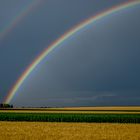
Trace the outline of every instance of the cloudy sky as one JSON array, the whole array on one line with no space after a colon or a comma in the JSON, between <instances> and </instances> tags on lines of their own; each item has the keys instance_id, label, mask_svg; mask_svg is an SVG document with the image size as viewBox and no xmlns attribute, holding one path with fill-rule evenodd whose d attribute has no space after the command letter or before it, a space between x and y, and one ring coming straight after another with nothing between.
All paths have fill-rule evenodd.
<instances>
[{"instance_id":1,"label":"cloudy sky","mask_svg":"<svg viewBox=\"0 0 140 140\"><path fill-rule=\"evenodd\" d=\"M42 61L24 82L15 95L12 100L11 103L17 106L92 106L115 105L140 105L140 34L140 20L139 16L140 12L140 4L115 13L101 19L82 30L61 44ZM0 2L0 32L9 27L11 22L17 21L11 30L4 36L0 40L0 101L1 103L16 81L32 61L51 43L62 35L74 26L86 19L115 5L125 2L126 0L107 0L109 1L100 0L41 0L31 8L28 11L29 5L33 4L33 0L5 0ZM26 13L24 16L20 17L24 12ZM20 16L19 20L16 19Z\"/></svg>"}]
</instances>

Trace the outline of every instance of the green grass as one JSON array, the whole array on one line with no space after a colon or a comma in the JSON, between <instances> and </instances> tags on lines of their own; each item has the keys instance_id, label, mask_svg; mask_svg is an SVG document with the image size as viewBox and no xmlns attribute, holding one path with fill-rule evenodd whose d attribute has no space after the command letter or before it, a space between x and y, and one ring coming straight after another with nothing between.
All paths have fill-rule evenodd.
<instances>
[{"instance_id":1,"label":"green grass","mask_svg":"<svg viewBox=\"0 0 140 140\"><path fill-rule=\"evenodd\" d=\"M85 114L73 113L68 113L70 114L64 113L17 113L1 112L0 115L0 121L31 121L48 122L95 122L102 123L100 122L107 123L140 123L140 114L89 114L83 113Z\"/></svg>"}]
</instances>

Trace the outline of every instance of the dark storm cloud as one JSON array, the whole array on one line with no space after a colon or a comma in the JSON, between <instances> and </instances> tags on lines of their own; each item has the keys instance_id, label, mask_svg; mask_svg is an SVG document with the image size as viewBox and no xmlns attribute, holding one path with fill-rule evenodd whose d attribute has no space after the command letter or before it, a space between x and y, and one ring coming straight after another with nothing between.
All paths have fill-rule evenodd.
<instances>
[{"instance_id":1,"label":"dark storm cloud","mask_svg":"<svg viewBox=\"0 0 140 140\"><path fill-rule=\"evenodd\" d=\"M68 49L57 49L52 53L48 59L43 61L41 66L31 74L34 76L29 77L26 85L22 87L14 103L18 105L44 105L47 103L41 100L37 102L30 100L37 98L39 100L38 93L40 93L42 99L55 98L56 103L51 101L46 105L60 105L60 100L64 100L61 104L68 102L67 106L71 104L69 100L75 98L75 102L77 105L84 104L93 105L92 101L88 101L89 97L99 96L98 101L94 101L97 105L100 97L102 104L109 101L107 98L103 103L104 97L108 92L116 96L120 97L116 91L117 89L119 93L123 91L125 86L126 92L123 92L124 96L128 92L126 91L135 90L139 91L139 80L140 78L138 72L140 70L138 66L139 62L139 55L140 49L136 46L140 43L138 38L140 33L139 29L140 22L138 17L139 7L137 8L133 8L129 10L129 14L125 17L122 12L118 12L119 18L108 19L104 22L98 22L99 25L95 24L92 32L87 31L69 41L69 44L65 43L61 46ZM100 0L58 0L44 0L42 5L35 10L28 14L4 40L0 41L0 102L16 80L37 55L49 44L70 28L84 19L118 3L125 1L126 0L110 0L106 1ZM30 1L14 0L10 1L6 0L4 1L0 1L0 23L0 30L5 26L20 9L24 5L25 5ZM130 46L133 45L134 47L128 47L127 51L125 54L126 48L121 46ZM135 96L139 98L139 94L135 92ZM123 65L127 66L123 69L121 69ZM133 100L132 104L137 100L138 103L138 99ZM103 43L106 49L102 48ZM95 53L90 53L95 49ZM93 64L97 66L97 70L93 65ZM129 17L132 11L131 19ZM111 44L115 45L113 49ZM57 102L55 97L59 98ZM97 45L102 47L94 47ZM113 71L117 71L116 75ZM102 92L102 95L97 94ZM125 35L121 32L127 33ZM89 47L87 50L85 46ZM109 55L111 57L105 57ZM126 60L122 59L126 57ZM94 78L96 79L93 83ZM27 100L27 95L29 96ZM128 98L128 103L130 102ZM21 94L21 90L23 94Z\"/></svg>"},{"instance_id":2,"label":"dark storm cloud","mask_svg":"<svg viewBox=\"0 0 140 140\"><path fill-rule=\"evenodd\" d=\"M8 92L15 82L25 69L42 50L50 44L53 40L57 38L67 30L77 23L90 16L95 14L97 12L101 11L106 8L116 4L122 2L122 0L117 0L113 1L111 0L107 1L91 0L76 0L78 1L73 0L69 1L70 0L42 0L43 4L38 7L21 20L17 26L7 36L7 37L0 41L0 92L1 96L0 97L0 102L4 96ZM28 5L32 0L16 0L8 1L10 0L0 1L0 31L9 24L12 19L16 17L22 9Z\"/></svg>"},{"instance_id":3,"label":"dark storm cloud","mask_svg":"<svg viewBox=\"0 0 140 140\"><path fill-rule=\"evenodd\" d=\"M140 20L138 20L138 16L140 11L140 6L136 6L136 7L121 11L119 13L115 13L109 16L98 21L90 26L79 33L75 35L58 47L39 65L22 86L18 93L13 100L13 104L15 102L19 105L29 105L31 104L35 106L72 106L113 105L139 105L140 99L140 55L139 57L140 47L139 48L140 40L139 38L140 34Z\"/></svg>"}]
</instances>

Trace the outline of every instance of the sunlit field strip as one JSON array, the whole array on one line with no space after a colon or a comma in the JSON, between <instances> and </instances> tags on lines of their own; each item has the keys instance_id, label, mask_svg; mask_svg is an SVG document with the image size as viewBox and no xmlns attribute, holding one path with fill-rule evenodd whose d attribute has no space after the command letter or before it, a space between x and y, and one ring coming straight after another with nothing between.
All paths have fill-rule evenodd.
<instances>
[{"instance_id":1,"label":"sunlit field strip","mask_svg":"<svg viewBox=\"0 0 140 140\"><path fill-rule=\"evenodd\" d=\"M13 109L20 110L31 110L29 109L34 110L43 110L41 109L46 110L136 110L140 111L140 106L133 106L135 107L131 106L126 107L128 106L125 107L117 106L115 107L71 107L57 108L50 108L52 107L48 108L50 107L46 108L45 107L43 108L44 107L40 108L15 108Z\"/></svg>"},{"instance_id":2,"label":"sunlit field strip","mask_svg":"<svg viewBox=\"0 0 140 140\"><path fill-rule=\"evenodd\" d=\"M118 113L125 114L123 113L132 114L140 114L140 108L139 106L137 107L79 107L63 108L21 108L5 109L0 109L0 112L18 112L22 113L20 112L26 113L30 112L35 113Z\"/></svg>"},{"instance_id":3,"label":"sunlit field strip","mask_svg":"<svg viewBox=\"0 0 140 140\"><path fill-rule=\"evenodd\" d=\"M42 140L46 139L47 140L139 140L140 138L140 124L127 124L99 123L62 123L34 122L0 122L0 139L3 140L19 140L23 139L30 140L34 140L38 139Z\"/></svg>"},{"instance_id":4,"label":"sunlit field strip","mask_svg":"<svg viewBox=\"0 0 140 140\"><path fill-rule=\"evenodd\" d=\"M70 109L75 110L139 110L140 112L140 106L126 106L124 107L118 106L114 107L79 107L65 108L60 108L58 109L63 109L72 110Z\"/></svg>"},{"instance_id":5,"label":"sunlit field strip","mask_svg":"<svg viewBox=\"0 0 140 140\"><path fill-rule=\"evenodd\" d=\"M7 112L21 113L81 113L85 114L83 113L89 114L93 114L91 113L98 114L105 114L103 113L110 114L140 114L140 112L138 112L132 111L134 112L130 111L132 112L128 111L123 112L125 111L51 111L43 110L45 111L40 111L36 110L38 111L34 110L0 110L0 113L5 112L9 113Z\"/></svg>"}]
</instances>

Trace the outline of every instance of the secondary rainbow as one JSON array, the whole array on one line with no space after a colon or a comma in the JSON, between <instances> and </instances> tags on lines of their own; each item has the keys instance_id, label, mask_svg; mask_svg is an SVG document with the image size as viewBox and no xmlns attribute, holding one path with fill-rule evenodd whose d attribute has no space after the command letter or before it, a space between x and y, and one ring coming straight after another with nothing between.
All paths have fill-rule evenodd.
<instances>
[{"instance_id":1,"label":"secondary rainbow","mask_svg":"<svg viewBox=\"0 0 140 140\"><path fill-rule=\"evenodd\" d=\"M14 27L16 27L17 24L26 16L37 6L39 5L40 2L41 4L41 0L33 0L29 3L19 11L19 13L12 18L10 22L1 29L0 34L0 39L3 39L8 33L12 31Z\"/></svg>"},{"instance_id":2,"label":"secondary rainbow","mask_svg":"<svg viewBox=\"0 0 140 140\"><path fill-rule=\"evenodd\" d=\"M134 1L129 1L119 5L113 7L96 15L95 15L92 17L86 20L74 27L59 38L51 44L36 58L27 68L16 82L12 88L7 95L4 101L5 103L9 103L17 92L18 90L25 80L36 67L45 57L59 45L65 41L70 37L88 25L92 23L97 21L98 20L102 19L102 18L107 16L118 11L134 6L138 4L140 4L140 0L132 0Z\"/></svg>"}]
</instances>

